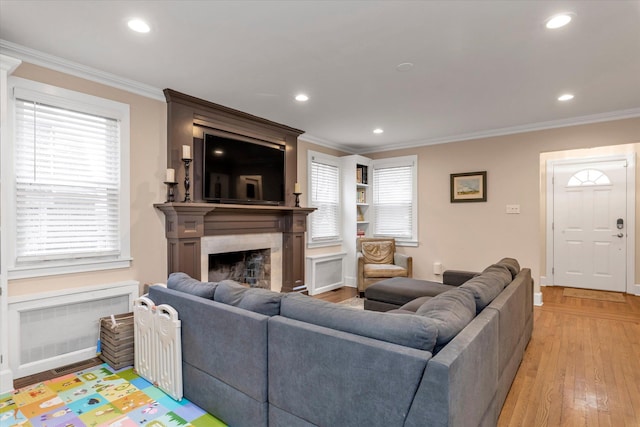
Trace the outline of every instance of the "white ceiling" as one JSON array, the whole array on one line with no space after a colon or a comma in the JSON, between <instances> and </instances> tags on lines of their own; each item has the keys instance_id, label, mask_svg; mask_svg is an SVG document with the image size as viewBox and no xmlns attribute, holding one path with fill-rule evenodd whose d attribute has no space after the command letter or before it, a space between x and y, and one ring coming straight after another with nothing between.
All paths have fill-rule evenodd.
<instances>
[{"instance_id":1,"label":"white ceiling","mask_svg":"<svg viewBox=\"0 0 640 427\"><path fill-rule=\"evenodd\" d=\"M640 1L208 1L0 1L0 39L3 53L24 47L159 89L169 88L306 131L311 140L355 152L382 150L613 118L640 116ZM565 10L576 14L569 26L551 32L543 26L548 17ZM153 29L147 36L131 32L125 24L130 17L144 17ZM555 99L564 92L575 93L575 100L563 103ZM406 61L416 64L410 71L397 71L395 66ZM311 97L304 105L292 99L300 91ZM376 126L385 129L381 136L371 133Z\"/></svg>"}]
</instances>

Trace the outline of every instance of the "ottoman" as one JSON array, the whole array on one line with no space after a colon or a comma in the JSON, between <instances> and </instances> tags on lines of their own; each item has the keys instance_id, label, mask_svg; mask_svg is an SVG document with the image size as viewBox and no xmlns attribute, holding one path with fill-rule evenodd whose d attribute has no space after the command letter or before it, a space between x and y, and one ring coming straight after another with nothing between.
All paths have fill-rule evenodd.
<instances>
[{"instance_id":1,"label":"ottoman","mask_svg":"<svg viewBox=\"0 0 640 427\"><path fill-rule=\"evenodd\" d=\"M448 270L443 273L443 283L417 279L400 277L386 279L369 286L365 291L365 295L364 306L365 310L378 311L387 311L398 308L419 297L432 297L439 294L456 287L479 274L475 272L462 271L458 270Z\"/></svg>"}]
</instances>

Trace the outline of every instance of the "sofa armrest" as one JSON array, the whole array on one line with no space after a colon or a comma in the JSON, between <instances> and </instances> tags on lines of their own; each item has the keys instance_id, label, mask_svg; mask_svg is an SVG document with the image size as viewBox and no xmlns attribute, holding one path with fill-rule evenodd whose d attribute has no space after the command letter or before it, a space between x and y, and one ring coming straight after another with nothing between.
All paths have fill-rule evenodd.
<instances>
[{"instance_id":1,"label":"sofa armrest","mask_svg":"<svg viewBox=\"0 0 640 427\"><path fill-rule=\"evenodd\" d=\"M405 268L407 271L407 277L412 277L412 258L413 257L402 254L396 252L395 254L394 252L394 264L401 267Z\"/></svg>"},{"instance_id":2,"label":"sofa armrest","mask_svg":"<svg viewBox=\"0 0 640 427\"><path fill-rule=\"evenodd\" d=\"M443 284L454 286L459 286L466 282L472 278L481 274L477 272L464 271L460 270L446 270L443 274Z\"/></svg>"}]
</instances>

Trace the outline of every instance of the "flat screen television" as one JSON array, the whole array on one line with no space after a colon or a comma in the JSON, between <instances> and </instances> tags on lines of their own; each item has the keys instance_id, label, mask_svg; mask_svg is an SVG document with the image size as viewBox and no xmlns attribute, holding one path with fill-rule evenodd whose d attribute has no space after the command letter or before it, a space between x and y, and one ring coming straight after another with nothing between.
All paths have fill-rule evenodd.
<instances>
[{"instance_id":1,"label":"flat screen television","mask_svg":"<svg viewBox=\"0 0 640 427\"><path fill-rule=\"evenodd\" d=\"M267 142L250 142L245 140L235 139L205 133L203 147L203 199L210 202L248 204L268 204L275 205L284 204L285 198L285 147Z\"/></svg>"}]
</instances>

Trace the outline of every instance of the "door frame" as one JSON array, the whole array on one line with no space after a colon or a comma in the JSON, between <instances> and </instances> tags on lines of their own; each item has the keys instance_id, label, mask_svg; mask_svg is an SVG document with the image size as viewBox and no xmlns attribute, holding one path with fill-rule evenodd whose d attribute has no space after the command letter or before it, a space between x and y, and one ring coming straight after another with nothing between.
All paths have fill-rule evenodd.
<instances>
[{"instance_id":1,"label":"door frame","mask_svg":"<svg viewBox=\"0 0 640 427\"><path fill-rule=\"evenodd\" d=\"M635 215L636 193L636 168L635 153L629 153L607 156L579 157L551 160L547 160L546 165L546 247L546 286L555 286L555 277L552 269L554 265L554 231L552 227L554 215L554 191L553 187L554 167L563 165L574 164L627 160L626 175L627 185L626 194L626 231L627 235L626 244L626 293L640 295L640 285L635 285L635 230L636 226Z\"/></svg>"}]
</instances>

